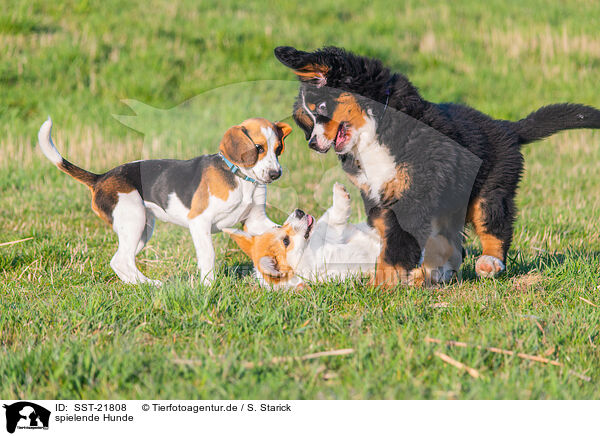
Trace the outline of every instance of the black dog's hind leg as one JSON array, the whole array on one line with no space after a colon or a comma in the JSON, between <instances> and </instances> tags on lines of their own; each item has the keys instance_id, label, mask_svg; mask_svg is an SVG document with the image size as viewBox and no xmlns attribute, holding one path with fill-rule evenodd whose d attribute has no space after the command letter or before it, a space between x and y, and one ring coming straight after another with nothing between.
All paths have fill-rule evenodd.
<instances>
[{"instance_id":1,"label":"black dog's hind leg","mask_svg":"<svg viewBox=\"0 0 600 436\"><path fill-rule=\"evenodd\" d=\"M514 199L511 195L507 197L486 199L479 196L469 207L467 215L467 221L472 223L482 245L482 254L477 260L475 269L478 277L494 277L505 270L506 255L512 241L515 212Z\"/></svg>"},{"instance_id":2,"label":"black dog's hind leg","mask_svg":"<svg viewBox=\"0 0 600 436\"><path fill-rule=\"evenodd\" d=\"M471 200L467 210L466 221L472 223L482 245L483 253L477 260L475 269L478 277L494 277L505 270L506 256L512 242L514 222L516 214L515 199L518 184L521 178L524 161L517 144L508 147L503 158L492 170L487 176L477 196Z\"/></svg>"}]
</instances>

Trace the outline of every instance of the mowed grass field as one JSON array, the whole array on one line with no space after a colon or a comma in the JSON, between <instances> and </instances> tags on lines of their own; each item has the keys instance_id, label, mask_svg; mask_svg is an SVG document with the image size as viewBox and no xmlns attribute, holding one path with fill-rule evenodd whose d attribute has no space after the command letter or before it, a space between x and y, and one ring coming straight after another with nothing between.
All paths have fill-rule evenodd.
<instances>
[{"instance_id":1,"label":"mowed grass field","mask_svg":"<svg viewBox=\"0 0 600 436\"><path fill-rule=\"evenodd\" d=\"M497 118L519 119L543 104L570 101L600 106L600 17L596 1L545 2L536 0L475 2L409 1L392 5L384 1L304 2L296 5L182 0L135 2L103 1L9 1L0 12L0 243L32 238L19 243L0 246L0 398L99 398L447 399L599 399L600 390L600 132L580 131L560 134L525 148L526 169L518 196L519 212L506 274L496 280L476 280L473 262L482 251L469 230L461 282L429 289L401 287L387 293L354 281L314 285L301 291L279 292L259 288L251 278L237 274L249 262L223 234L214 237L221 274L212 287L200 286L191 238L185 229L159 223L147 248L137 257L144 274L166 282L162 288L121 284L108 265L117 245L116 235L91 212L88 190L54 168L36 148L36 131L49 114L53 117L55 143L69 160L99 173L125 161L151 157L187 158L214 151L225 128L252 116L286 119L297 89L291 73L277 62L271 52L277 44L309 49L335 44L381 60L409 76L428 100L465 102ZM269 189L269 215L280 222L296 206L318 215L327 207L333 180L350 184L336 166L334 155L318 156L307 148L302 132L296 128L285 145L283 178ZM468 372L442 360L443 354L477 371ZM310 354L351 348L349 354L318 357ZM433 343L426 338L467 343L466 348ZM362 219L360 200L353 190L356 220ZM490 346L511 351L513 355L489 351ZM516 352L542 358L535 360L516 356Z\"/></svg>"}]
</instances>

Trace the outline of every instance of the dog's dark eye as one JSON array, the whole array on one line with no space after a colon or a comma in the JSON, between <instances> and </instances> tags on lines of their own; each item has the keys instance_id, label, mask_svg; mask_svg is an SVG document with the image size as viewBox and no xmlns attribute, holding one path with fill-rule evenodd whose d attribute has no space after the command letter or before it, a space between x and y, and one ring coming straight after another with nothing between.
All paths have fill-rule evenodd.
<instances>
[{"instance_id":1,"label":"dog's dark eye","mask_svg":"<svg viewBox=\"0 0 600 436\"><path fill-rule=\"evenodd\" d=\"M283 148L280 144L280 147L279 145L275 151L276 155L278 156L282 153L283 149Z\"/></svg>"},{"instance_id":2,"label":"dog's dark eye","mask_svg":"<svg viewBox=\"0 0 600 436\"><path fill-rule=\"evenodd\" d=\"M317 107L317 114L322 115L326 115L327 113L327 106L326 102L321 102Z\"/></svg>"},{"instance_id":3,"label":"dog's dark eye","mask_svg":"<svg viewBox=\"0 0 600 436\"><path fill-rule=\"evenodd\" d=\"M289 246L290 242L290 240L289 236L285 236L282 241L285 247Z\"/></svg>"},{"instance_id":4,"label":"dog's dark eye","mask_svg":"<svg viewBox=\"0 0 600 436\"><path fill-rule=\"evenodd\" d=\"M264 152L264 147L262 145L258 144L256 144L256 148L257 148L259 154Z\"/></svg>"}]
</instances>

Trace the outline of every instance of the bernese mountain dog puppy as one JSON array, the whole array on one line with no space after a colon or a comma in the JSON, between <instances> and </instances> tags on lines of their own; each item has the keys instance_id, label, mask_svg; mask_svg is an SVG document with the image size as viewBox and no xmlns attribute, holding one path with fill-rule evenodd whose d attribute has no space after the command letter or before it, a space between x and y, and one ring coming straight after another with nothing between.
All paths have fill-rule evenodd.
<instances>
[{"instance_id":1,"label":"bernese mountain dog puppy","mask_svg":"<svg viewBox=\"0 0 600 436\"><path fill-rule=\"evenodd\" d=\"M293 109L293 117L305 133L309 148L325 154L332 146L350 179L361 191L367 216L382 238L382 250L378 261L374 284L419 283L424 279L419 273L425 250L442 247L441 262L451 257L455 258L463 239L454 236L466 223L472 223L482 245L483 253L475 263L478 277L493 277L505 270L506 255L512 241L515 214L515 195L523 170L522 145L545 138L562 130L581 128L600 128L600 110L585 105L564 103L545 106L516 122L494 119L468 106L451 103L433 103L424 99L406 77L383 66L381 61L355 55L338 47L328 47L312 52L301 51L291 47L282 46L275 49L275 58L295 72L300 81L300 90Z\"/></svg>"}]
</instances>

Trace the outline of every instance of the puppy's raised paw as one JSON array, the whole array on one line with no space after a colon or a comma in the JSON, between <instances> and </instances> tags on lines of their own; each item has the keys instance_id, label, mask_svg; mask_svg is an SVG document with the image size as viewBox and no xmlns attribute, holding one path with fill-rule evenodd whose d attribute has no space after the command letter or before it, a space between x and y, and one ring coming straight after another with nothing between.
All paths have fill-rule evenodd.
<instances>
[{"instance_id":1,"label":"puppy's raised paw","mask_svg":"<svg viewBox=\"0 0 600 436\"><path fill-rule=\"evenodd\" d=\"M334 199L337 197L342 198L348 201L350 200L350 196L346 188L343 184L336 182L333 187L333 191Z\"/></svg>"},{"instance_id":2,"label":"puppy's raised paw","mask_svg":"<svg viewBox=\"0 0 600 436\"><path fill-rule=\"evenodd\" d=\"M332 218L334 222L344 223L350 218L351 212L351 205L350 196L344 185L336 182L333 188L333 197Z\"/></svg>"}]
</instances>

